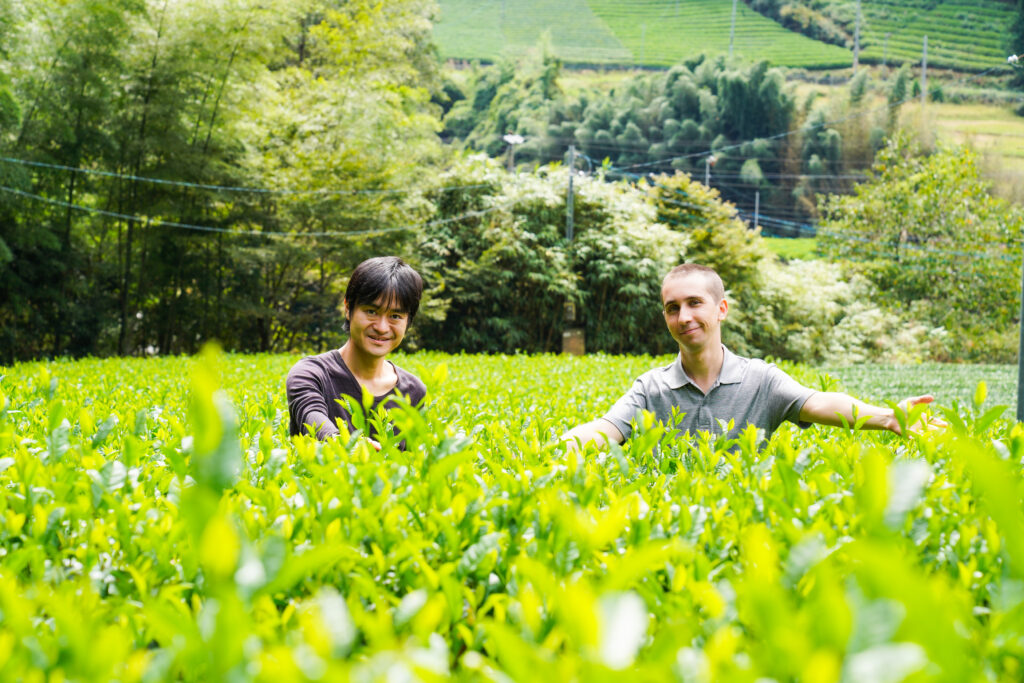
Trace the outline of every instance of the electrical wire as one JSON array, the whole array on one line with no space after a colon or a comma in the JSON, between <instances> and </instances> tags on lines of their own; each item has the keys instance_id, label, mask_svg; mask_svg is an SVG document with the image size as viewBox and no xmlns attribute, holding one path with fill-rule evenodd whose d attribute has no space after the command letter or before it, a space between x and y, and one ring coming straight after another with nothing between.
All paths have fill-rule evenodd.
<instances>
[{"instance_id":1,"label":"electrical wire","mask_svg":"<svg viewBox=\"0 0 1024 683\"><path fill-rule=\"evenodd\" d=\"M378 189L310 189L306 190L262 188L258 187L230 186L189 182L117 173L95 169L68 166L0 156L0 162L54 170L67 171L110 178L178 187L229 192L274 195L317 195L340 196L363 195L391 195L408 194L413 190L396 188ZM486 187L486 183L473 185L453 186L432 189L427 187L426 192L450 191Z\"/></svg>"},{"instance_id":2,"label":"electrical wire","mask_svg":"<svg viewBox=\"0 0 1024 683\"><path fill-rule=\"evenodd\" d=\"M411 231L459 221L464 219L486 215L503 207L497 206L486 209L467 212L457 216L416 224L374 229L350 231L291 232L244 230L206 226L157 219L87 207L26 192L0 184L0 191L52 205L117 219L145 224L152 227L165 227L212 233L252 236L291 238L322 237L337 238L345 238L405 231Z\"/></svg>"}]
</instances>

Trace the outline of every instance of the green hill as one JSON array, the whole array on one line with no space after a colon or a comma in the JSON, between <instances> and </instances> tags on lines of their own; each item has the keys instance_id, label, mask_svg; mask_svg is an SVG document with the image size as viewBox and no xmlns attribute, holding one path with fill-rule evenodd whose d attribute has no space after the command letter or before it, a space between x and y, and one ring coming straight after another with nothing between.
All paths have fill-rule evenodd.
<instances>
[{"instance_id":1,"label":"green hill","mask_svg":"<svg viewBox=\"0 0 1024 683\"><path fill-rule=\"evenodd\" d=\"M732 0L635 0L631 2L608 0L566 0L556 3L539 0L440 0L441 14L434 35L444 58L494 59L504 55L518 55L537 45L546 31L554 52L568 62L666 66L701 53L720 54L728 53ZM774 63L791 66L843 66L852 63L851 51L817 41L787 30L740 2L737 7L735 53L744 57L768 59Z\"/></svg>"},{"instance_id":2,"label":"green hill","mask_svg":"<svg viewBox=\"0 0 1024 683\"><path fill-rule=\"evenodd\" d=\"M865 46L861 53L865 60L891 63L902 61L917 63L921 60L924 35L928 37L928 64L962 70L981 70L1005 65L1008 30L1014 14L1013 3L1002 0L950 0L946 1L906 0L871 0L863 2L863 22L862 35Z\"/></svg>"},{"instance_id":3,"label":"green hill","mask_svg":"<svg viewBox=\"0 0 1024 683\"><path fill-rule=\"evenodd\" d=\"M568 62L577 63L666 66L701 53L724 54L729 51L732 0L562 0L439 0L441 14L434 35L444 58L490 59L523 53L538 45L545 33L554 52ZM923 36L929 36L929 65L975 71L1004 65L1007 30L1015 10L1010 0L863 0L862 59L869 62L920 62ZM737 6L734 53L746 59L766 59L777 65L818 68L844 67L852 64L852 51L795 33L755 11L741 0ZM831 0L842 13L852 16L854 0Z\"/></svg>"}]
</instances>

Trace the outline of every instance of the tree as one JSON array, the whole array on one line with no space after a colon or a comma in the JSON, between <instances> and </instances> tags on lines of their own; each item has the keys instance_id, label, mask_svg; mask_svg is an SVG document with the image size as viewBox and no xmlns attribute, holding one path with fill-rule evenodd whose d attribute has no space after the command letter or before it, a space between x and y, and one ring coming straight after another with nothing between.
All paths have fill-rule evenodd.
<instances>
[{"instance_id":1,"label":"tree","mask_svg":"<svg viewBox=\"0 0 1024 683\"><path fill-rule=\"evenodd\" d=\"M122 53L129 34L129 17L139 6L129 0L111 0L91 3L35 3L24 6L17 30L29 38L8 49L12 91L23 106L17 129L3 142L6 155L69 168L30 173L28 167L9 168L5 178L17 190L51 198L50 205L31 204L7 192L7 210L0 237L12 257L2 266L0 303L10 350L18 346L13 337L21 330L32 353L55 353L99 335L97 312L104 310L87 281L108 274L104 267L88 261L77 247L74 228L81 218L72 207L95 189L78 170L98 161L110 162L114 146L108 124L117 76L123 69Z\"/></svg>"},{"instance_id":2,"label":"tree","mask_svg":"<svg viewBox=\"0 0 1024 683\"><path fill-rule=\"evenodd\" d=\"M945 148L930 155L921 155L918 147L897 136L880 151L868 181L857 187L854 195L823 197L824 220L819 229L819 244L831 258L845 260L853 271L872 279L892 309L912 309L925 321L952 331L949 352L957 359L976 358L1008 359L1014 352L1016 332L1010 333L1018 315L1020 246L1024 222L1020 210L993 196L979 174L976 154L966 149Z\"/></svg>"},{"instance_id":3,"label":"tree","mask_svg":"<svg viewBox=\"0 0 1024 683\"><path fill-rule=\"evenodd\" d=\"M422 343L432 348L469 352L559 351L565 302L577 305L589 350L619 353L669 351L672 339L657 333L662 324L658 300L662 275L685 256L686 239L659 224L645 193L624 182L611 183L600 177L582 177L575 179L575 239L569 244L565 236L567 169L558 164L543 168L535 175L505 173L497 162L477 157L466 160L442 178L443 184L468 188L437 196L438 219L450 221L429 226L417 247L431 287L428 298L434 306L416 326Z\"/></svg>"},{"instance_id":4,"label":"tree","mask_svg":"<svg viewBox=\"0 0 1024 683\"><path fill-rule=\"evenodd\" d=\"M25 195L4 194L0 209L0 310L3 360L45 354L192 351L206 339L219 338L227 347L268 349L300 343L327 344L341 320L334 302L346 269L369 250L402 251L400 235L319 238L307 234L391 229L414 221L428 210L414 188L423 181L422 167L438 161L437 116L431 97L437 62L429 40L433 2L422 0L345 2L276 0L71 0L60 3L23 3L12 21L20 40L0 45L8 58L9 99L0 81L0 150L27 163L0 165L3 185Z\"/></svg>"}]
</instances>

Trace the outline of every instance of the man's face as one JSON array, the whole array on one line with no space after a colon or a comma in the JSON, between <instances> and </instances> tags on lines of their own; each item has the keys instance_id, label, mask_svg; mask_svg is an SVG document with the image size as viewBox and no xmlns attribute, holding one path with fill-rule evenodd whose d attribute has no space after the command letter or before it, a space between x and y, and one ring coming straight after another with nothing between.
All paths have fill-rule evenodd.
<instances>
[{"instance_id":1,"label":"man's face","mask_svg":"<svg viewBox=\"0 0 1024 683\"><path fill-rule=\"evenodd\" d=\"M407 312L393 309L384 299L380 299L372 304L361 304L354 306L351 311L345 303L345 311L349 321L350 333L350 340L356 351L370 356L383 357L399 346L405 335L409 319Z\"/></svg>"},{"instance_id":2,"label":"man's face","mask_svg":"<svg viewBox=\"0 0 1024 683\"><path fill-rule=\"evenodd\" d=\"M721 344L720 323L727 316L728 306L727 300L716 301L708 286L706 277L698 272L671 277L664 281L662 289L663 313L668 329L682 350L699 351L711 344Z\"/></svg>"}]
</instances>

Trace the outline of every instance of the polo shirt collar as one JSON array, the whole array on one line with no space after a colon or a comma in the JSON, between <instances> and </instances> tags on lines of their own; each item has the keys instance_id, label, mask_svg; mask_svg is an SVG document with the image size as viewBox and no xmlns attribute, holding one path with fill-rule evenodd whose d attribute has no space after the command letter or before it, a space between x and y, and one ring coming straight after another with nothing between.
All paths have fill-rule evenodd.
<instances>
[{"instance_id":1,"label":"polo shirt collar","mask_svg":"<svg viewBox=\"0 0 1024 683\"><path fill-rule=\"evenodd\" d=\"M716 385L738 383L742 381L742 368L739 359L722 344L723 354L723 364ZM673 363L667 369L666 381L671 389L678 389L693 383L684 370L681 361L681 354L677 354Z\"/></svg>"}]
</instances>

